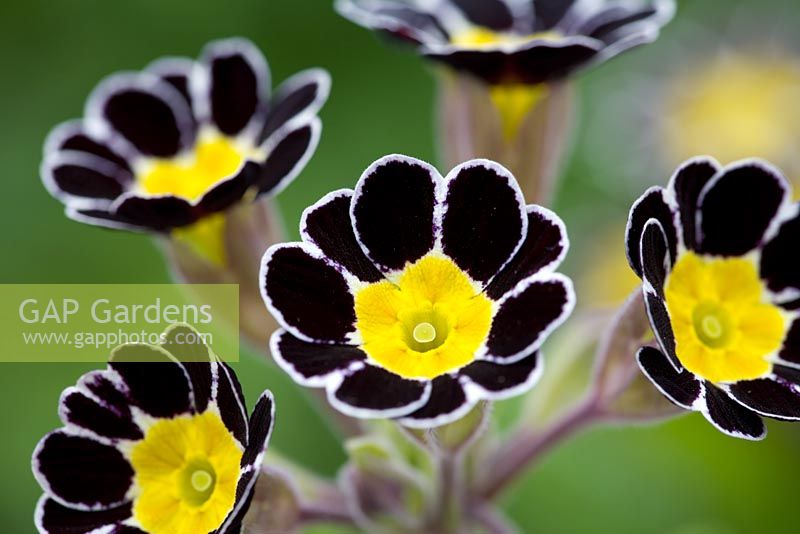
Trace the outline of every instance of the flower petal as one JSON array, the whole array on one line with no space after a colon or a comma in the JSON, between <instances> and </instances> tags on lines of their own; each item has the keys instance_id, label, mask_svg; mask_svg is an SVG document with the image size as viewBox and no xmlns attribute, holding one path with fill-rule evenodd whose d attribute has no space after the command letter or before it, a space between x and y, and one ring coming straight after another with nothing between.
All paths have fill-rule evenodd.
<instances>
[{"instance_id":1,"label":"flower petal","mask_svg":"<svg viewBox=\"0 0 800 534\"><path fill-rule=\"evenodd\" d=\"M214 367L217 363L216 359L202 339L192 327L182 324L174 324L167 329L164 334L165 338L162 347L181 363L190 380L193 393L195 410L199 413L205 411L211 398L214 381Z\"/></svg>"},{"instance_id":2,"label":"flower petal","mask_svg":"<svg viewBox=\"0 0 800 534\"><path fill-rule=\"evenodd\" d=\"M168 417L191 412L193 408L193 398L189 377L184 367L163 349L145 344L127 344L112 350L110 366L121 378L131 402L153 417Z\"/></svg>"},{"instance_id":3,"label":"flower petal","mask_svg":"<svg viewBox=\"0 0 800 534\"><path fill-rule=\"evenodd\" d=\"M265 143L268 153L266 160L262 165L255 182L260 193L268 193L274 195L283 190L304 168L313 154L319 142L321 131L321 122L317 117L313 117L306 123L298 125L291 122L275 133Z\"/></svg>"},{"instance_id":4,"label":"flower petal","mask_svg":"<svg viewBox=\"0 0 800 534\"><path fill-rule=\"evenodd\" d=\"M795 386L776 377L774 378L764 378L738 382L729 386L728 391L733 398L758 414L784 420L800 420L800 390Z\"/></svg>"},{"instance_id":5,"label":"flower petal","mask_svg":"<svg viewBox=\"0 0 800 534\"><path fill-rule=\"evenodd\" d=\"M652 187L645 192L634 204L630 212L626 230L626 252L629 263L638 276L642 277L641 253L640 244L645 225L650 219L658 219L667 238L671 261L673 263L677 256L677 233L674 215L666 200L665 191L659 187Z\"/></svg>"},{"instance_id":6,"label":"flower petal","mask_svg":"<svg viewBox=\"0 0 800 534\"><path fill-rule=\"evenodd\" d=\"M424 406L399 420L402 425L414 428L430 428L443 425L458 419L468 412L475 404L475 400L469 400L458 378L448 375L442 375L433 379L430 397L428 401Z\"/></svg>"},{"instance_id":7,"label":"flower petal","mask_svg":"<svg viewBox=\"0 0 800 534\"><path fill-rule=\"evenodd\" d=\"M515 255L492 280L485 291L490 298L497 300L524 279L540 272L549 272L558 267L566 254L569 247L569 242L564 224L556 214L544 208L530 204L527 208L528 218L528 228L525 240Z\"/></svg>"},{"instance_id":8,"label":"flower petal","mask_svg":"<svg viewBox=\"0 0 800 534\"><path fill-rule=\"evenodd\" d=\"M282 244L271 247L264 256L260 278L263 300L277 321L296 337L308 341L321 341L341 343L349 343L355 331L354 298L344 276L308 244Z\"/></svg>"},{"instance_id":9,"label":"flower petal","mask_svg":"<svg viewBox=\"0 0 800 534\"><path fill-rule=\"evenodd\" d=\"M35 526L40 533L47 534L84 534L90 532L99 532L101 529L119 525L132 517L132 507L131 503L99 511L82 511L67 507L44 495L38 502L35 513Z\"/></svg>"},{"instance_id":10,"label":"flower petal","mask_svg":"<svg viewBox=\"0 0 800 534\"><path fill-rule=\"evenodd\" d=\"M88 153L73 151L61 151L50 155L44 160L41 171L43 183L51 194L66 203L73 202L79 203L83 201L86 206L99 203L95 202L84 202L88 199L106 201L98 204L108 205L109 201L113 200L125 192L125 187L133 181L133 177L130 172L114 163Z\"/></svg>"},{"instance_id":11,"label":"flower petal","mask_svg":"<svg viewBox=\"0 0 800 534\"><path fill-rule=\"evenodd\" d=\"M768 164L757 160L748 160L727 167L708 182L701 193L699 200L698 224L700 232L699 239L699 248L702 253L727 256L742 255L761 245L765 234L781 208L789 200L789 185L779 171Z\"/></svg>"},{"instance_id":12,"label":"flower petal","mask_svg":"<svg viewBox=\"0 0 800 534\"><path fill-rule=\"evenodd\" d=\"M703 390L701 384L693 374L686 370L678 372L663 353L658 349L651 347L642 347L637 354L637 360L640 368L645 375L665 397L675 404L688 410L692 410L702 395Z\"/></svg>"},{"instance_id":13,"label":"flower petal","mask_svg":"<svg viewBox=\"0 0 800 534\"><path fill-rule=\"evenodd\" d=\"M241 445L245 446L248 442L248 422L244 398L241 387L235 374L225 362L220 362L217 366L217 380L216 395L210 400L218 405L221 418L226 427Z\"/></svg>"},{"instance_id":14,"label":"flower petal","mask_svg":"<svg viewBox=\"0 0 800 534\"><path fill-rule=\"evenodd\" d=\"M698 241L696 222L699 199L701 192L707 183L720 171L721 167L717 161L709 157L697 157L689 160L682 164L670 179L668 189L674 197L679 207L679 214L682 230L683 241L686 247L691 250L698 250L697 239Z\"/></svg>"},{"instance_id":15,"label":"flower petal","mask_svg":"<svg viewBox=\"0 0 800 534\"><path fill-rule=\"evenodd\" d=\"M102 438L136 440L144 437L141 429L134 422L129 409L119 410L114 406L109 405L76 387L67 388L62 394L59 405L59 415L65 425L74 425Z\"/></svg>"},{"instance_id":16,"label":"flower petal","mask_svg":"<svg viewBox=\"0 0 800 534\"><path fill-rule=\"evenodd\" d=\"M534 353L522 359L510 364L504 364L478 360L460 370L458 374L464 377L470 382L466 386L467 393L470 398L479 398L497 400L511 397L522 393L532 388L541 376L544 367L539 351Z\"/></svg>"},{"instance_id":17,"label":"flower petal","mask_svg":"<svg viewBox=\"0 0 800 534\"><path fill-rule=\"evenodd\" d=\"M357 185L351 207L351 216L358 240L366 255L385 272L403 268L408 263L417 260L434 248L436 241L436 222L434 216L438 193L442 179L438 172L431 166L417 159L399 155L382 157L370 166L362 175Z\"/></svg>"},{"instance_id":18,"label":"flower petal","mask_svg":"<svg viewBox=\"0 0 800 534\"><path fill-rule=\"evenodd\" d=\"M360 418L390 418L403 417L417 410L427 403L431 393L431 383L427 381L418 381L406 379L370 364L366 364L362 368L343 378L336 384L331 384L328 389L328 398L330 403L339 410L348 415Z\"/></svg>"},{"instance_id":19,"label":"flower petal","mask_svg":"<svg viewBox=\"0 0 800 534\"><path fill-rule=\"evenodd\" d=\"M615 41L614 37L619 33L618 31L626 26L646 19L651 17L657 13L657 9L650 7L643 7L633 8L622 6L616 6L612 5L596 14L580 26L578 33L606 41Z\"/></svg>"},{"instance_id":20,"label":"flower petal","mask_svg":"<svg viewBox=\"0 0 800 534\"><path fill-rule=\"evenodd\" d=\"M528 217L522 193L516 181L509 171L498 164L487 160L473 160L460 165L451 171L445 179L447 189L442 226L442 244L444 252L473 279L486 283L499 271L520 248L527 233Z\"/></svg>"},{"instance_id":21,"label":"flower petal","mask_svg":"<svg viewBox=\"0 0 800 534\"><path fill-rule=\"evenodd\" d=\"M669 267L667 238L661 223L655 219L650 219L645 225L641 238L640 250L641 254L640 263L642 267L642 279L650 285L660 298L664 299L664 287Z\"/></svg>"},{"instance_id":22,"label":"flower petal","mask_svg":"<svg viewBox=\"0 0 800 534\"><path fill-rule=\"evenodd\" d=\"M751 440L760 440L766 437L767 430L760 416L733 400L724 392L706 381L705 388L705 394L706 408L703 413L707 420L713 424L717 429L729 436Z\"/></svg>"},{"instance_id":23,"label":"flower petal","mask_svg":"<svg viewBox=\"0 0 800 534\"><path fill-rule=\"evenodd\" d=\"M178 227L189 225L197 221L197 215L191 204L184 199L173 196L145 197L129 194L118 199L113 209L113 215L128 225L145 228L160 232L166 232Z\"/></svg>"},{"instance_id":24,"label":"flower petal","mask_svg":"<svg viewBox=\"0 0 800 534\"><path fill-rule=\"evenodd\" d=\"M371 261L366 257L357 240L353 229L350 217L350 207L353 194L352 190L344 189L330 193L304 211L301 219L300 230L303 240L317 246L327 258L335 262L363 282L377 282L384 278Z\"/></svg>"},{"instance_id":25,"label":"flower petal","mask_svg":"<svg viewBox=\"0 0 800 534\"><path fill-rule=\"evenodd\" d=\"M645 303L650 323L657 340L660 346L672 364L676 371L682 371L683 367L676 354L676 346L675 339L668 311L663 300L656 294L646 289L644 291Z\"/></svg>"},{"instance_id":26,"label":"flower petal","mask_svg":"<svg viewBox=\"0 0 800 534\"><path fill-rule=\"evenodd\" d=\"M159 59L151 63L145 70L157 76L169 84L174 88L183 96L190 108L192 108L191 83L192 76L195 71L196 64L192 59L180 57L168 57Z\"/></svg>"},{"instance_id":27,"label":"flower petal","mask_svg":"<svg viewBox=\"0 0 800 534\"><path fill-rule=\"evenodd\" d=\"M502 0L451 0L452 4L456 5L466 16L470 21L476 25L498 31L510 30L514 23L514 17L508 5Z\"/></svg>"},{"instance_id":28,"label":"flower petal","mask_svg":"<svg viewBox=\"0 0 800 534\"><path fill-rule=\"evenodd\" d=\"M360 25L370 29L386 32L396 38L418 44L434 42L446 42L449 38L438 18L431 14L411 6L392 1L373 0L369 2L361 0L337 0L335 6L337 11L346 18Z\"/></svg>"},{"instance_id":29,"label":"flower petal","mask_svg":"<svg viewBox=\"0 0 800 534\"><path fill-rule=\"evenodd\" d=\"M329 96L331 81L329 73L323 69L309 69L296 74L282 83L277 89L272 101L265 120L264 126L259 136L259 140L264 140L290 121L297 123L306 122L317 114Z\"/></svg>"},{"instance_id":30,"label":"flower petal","mask_svg":"<svg viewBox=\"0 0 800 534\"><path fill-rule=\"evenodd\" d=\"M538 349L550 333L566 319L574 308L575 298L571 280L557 273L532 276L519 284L501 300L494 316L486 344L487 354L483 359L504 363L514 362L531 354Z\"/></svg>"},{"instance_id":31,"label":"flower petal","mask_svg":"<svg viewBox=\"0 0 800 534\"><path fill-rule=\"evenodd\" d=\"M288 332L279 329L272 336L270 342L271 354L280 367L286 372L298 383L308 386L319 387L324 386L332 374L345 374L355 363L366 361L366 355L360 348L352 346L309 343L296 338Z\"/></svg>"},{"instance_id":32,"label":"flower petal","mask_svg":"<svg viewBox=\"0 0 800 534\"><path fill-rule=\"evenodd\" d=\"M109 142L100 140L90 133L87 125L81 120L64 122L57 126L49 133L44 146L44 152L46 156L62 151L73 151L93 155L114 164L130 173L132 170L125 154L118 152L119 147L112 148Z\"/></svg>"},{"instance_id":33,"label":"flower petal","mask_svg":"<svg viewBox=\"0 0 800 534\"><path fill-rule=\"evenodd\" d=\"M533 1L534 15L534 30L539 32L548 30L557 26L564 20L568 12L572 9L575 4L575 0L561 0L557 1Z\"/></svg>"},{"instance_id":34,"label":"flower petal","mask_svg":"<svg viewBox=\"0 0 800 534\"><path fill-rule=\"evenodd\" d=\"M122 74L109 77L96 88L88 99L85 114L89 120L110 126L124 138L143 155L168 158L191 146L195 135L195 124L188 103L176 89L153 74L145 73Z\"/></svg>"},{"instance_id":35,"label":"flower petal","mask_svg":"<svg viewBox=\"0 0 800 534\"><path fill-rule=\"evenodd\" d=\"M272 393L267 390L262 393L256 403L250 417L248 426L249 430L249 438L241 462L242 466L250 466L255 467L257 471L263 459L264 452L267 446L273 427L275 415L275 405Z\"/></svg>"},{"instance_id":36,"label":"flower petal","mask_svg":"<svg viewBox=\"0 0 800 534\"><path fill-rule=\"evenodd\" d=\"M240 38L233 38L213 42L206 46L202 55L201 63L206 66L208 79L193 88L195 102L207 102L208 110L199 109L200 116L211 120L221 132L227 135L234 136L245 130L257 116L265 112L265 99L269 90L270 76L266 61L260 51L250 41Z\"/></svg>"},{"instance_id":37,"label":"flower petal","mask_svg":"<svg viewBox=\"0 0 800 534\"><path fill-rule=\"evenodd\" d=\"M800 255L797 251L798 243L800 243L800 214L780 225L776 235L767 243L762 251L760 267L760 273L770 290L777 293L785 292L788 298L796 298L800 293Z\"/></svg>"},{"instance_id":38,"label":"flower petal","mask_svg":"<svg viewBox=\"0 0 800 534\"><path fill-rule=\"evenodd\" d=\"M126 501L126 495L133 482L134 471L121 452L115 448L85 436L74 435L58 429L44 437L39 443L34 451L32 465L34 475L47 494L62 504L86 511L91 510L101 510L118 506Z\"/></svg>"},{"instance_id":39,"label":"flower petal","mask_svg":"<svg viewBox=\"0 0 800 534\"><path fill-rule=\"evenodd\" d=\"M778 356L783 360L795 364L800 364L800 319L795 319L791 325L787 333L783 343L783 346Z\"/></svg>"}]
</instances>

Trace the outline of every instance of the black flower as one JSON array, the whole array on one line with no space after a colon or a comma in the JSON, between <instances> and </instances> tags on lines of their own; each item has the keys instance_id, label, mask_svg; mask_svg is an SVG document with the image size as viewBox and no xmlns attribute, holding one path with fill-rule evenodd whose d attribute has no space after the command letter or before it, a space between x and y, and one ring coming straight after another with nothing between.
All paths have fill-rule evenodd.
<instances>
[{"instance_id":1,"label":"black flower","mask_svg":"<svg viewBox=\"0 0 800 534\"><path fill-rule=\"evenodd\" d=\"M711 158L695 158L685 163L672 178L667 188L652 187L632 206L626 238L629 263L643 281L645 303L661 350L645 346L637 356L642 370L667 397L683 408L702 412L709 421L726 434L749 439L762 439L767 432L760 415L786 420L800 420L800 323L797 319L800 306L800 217L798 204L791 202L791 187L777 169L759 160L745 160L723 168Z\"/></svg>"},{"instance_id":2,"label":"black flower","mask_svg":"<svg viewBox=\"0 0 800 534\"><path fill-rule=\"evenodd\" d=\"M289 78L270 97L270 76L266 60L252 43L243 39L229 39L208 44L199 61L181 58L161 58L140 72L115 74L101 82L89 97L83 119L63 124L53 129L45 145L41 176L48 190L65 204L69 218L106 227L164 232L192 224L209 215L224 211L243 199L279 192L301 171L316 148L321 128L317 113L328 96L330 81L327 72L319 69L307 70Z\"/></svg>"},{"instance_id":3,"label":"black flower","mask_svg":"<svg viewBox=\"0 0 800 534\"><path fill-rule=\"evenodd\" d=\"M62 394L58 412L64 426L43 437L33 454L33 472L45 492L37 507L35 517L37 528L44 533L67 533L90 532L195 534L201 532L238 533L251 499L274 419L274 406L270 392L262 393L248 421L240 385L231 369L215 357L203 343L187 344L194 331L182 325L167 330L163 346L124 345L115 350L107 369L86 374Z\"/></svg>"},{"instance_id":4,"label":"black flower","mask_svg":"<svg viewBox=\"0 0 800 534\"><path fill-rule=\"evenodd\" d=\"M514 177L500 165L484 159L460 164L444 178L431 166L415 159L398 155L381 158L365 171L354 190L333 191L304 212L301 225L302 242L272 246L264 256L261 275L263 300L283 328L272 336L271 347L274 358L299 384L326 388L330 402L342 412L358 417L393 417L410 426L424 427L440 425L464 415L478 400L504 398L531 388L543 369L539 348L549 333L569 315L575 302L570 280L554 272L569 247L562 222L555 214L536 205L526 206Z\"/></svg>"},{"instance_id":5,"label":"black flower","mask_svg":"<svg viewBox=\"0 0 800 534\"><path fill-rule=\"evenodd\" d=\"M361 25L417 45L420 53L455 69L469 73L491 84L537 84L562 78L589 64L604 61L630 48L655 40L661 27L671 19L674 9L673 0L637 0L632 2L581 0L529 0L525 2L513 2L505 0L444 0L436 2L399 2L388 0L338 0L337 7L344 16Z\"/></svg>"}]
</instances>

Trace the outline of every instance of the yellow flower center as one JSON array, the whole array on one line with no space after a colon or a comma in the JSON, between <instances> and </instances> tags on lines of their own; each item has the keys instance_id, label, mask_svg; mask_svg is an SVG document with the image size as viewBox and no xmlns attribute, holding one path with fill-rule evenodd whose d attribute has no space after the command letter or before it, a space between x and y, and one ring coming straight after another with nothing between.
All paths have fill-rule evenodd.
<instances>
[{"instance_id":1,"label":"yellow flower center","mask_svg":"<svg viewBox=\"0 0 800 534\"><path fill-rule=\"evenodd\" d=\"M134 445L130 452L130 461L135 473L136 496L134 500L134 517L145 531L155 534L193 534L199 532L210 532L219 527L234 505L242 450L216 413L207 411L200 415L176 417L157 421L147 431L144 439Z\"/></svg>"},{"instance_id":2,"label":"yellow flower center","mask_svg":"<svg viewBox=\"0 0 800 534\"><path fill-rule=\"evenodd\" d=\"M204 133L199 136L193 152L170 159L158 159L147 162L143 167L142 171L137 173L137 184L141 192L150 195L172 194L190 201L196 201L219 181L234 175L246 158L259 157L258 150L250 149L230 138L212 133Z\"/></svg>"},{"instance_id":3,"label":"yellow flower center","mask_svg":"<svg viewBox=\"0 0 800 534\"><path fill-rule=\"evenodd\" d=\"M451 44L459 46L479 49L501 44L523 44L531 41L535 39L554 41L558 40L564 36L559 31L547 31L524 35L516 34L509 32L497 32L484 27L475 26L466 29L451 36Z\"/></svg>"},{"instance_id":4,"label":"yellow flower center","mask_svg":"<svg viewBox=\"0 0 800 534\"><path fill-rule=\"evenodd\" d=\"M355 298L356 325L363 338L363 348L373 360L386 369L406 378L432 378L462 367L473 361L475 353L488 335L493 313L491 301L475 289L468 276L449 259L433 256L426 256L406 268L397 279L397 284L385 280L368 285L358 291Z\"/></svg>"},{"instance_id":5,"label":"yellow flower center","mask_svg":"<svg viewBox=\"0 0 800 534\"><path fill-rule=\"evenodd\" d=\"M795 104L800 100L800 65L793 61L746 54L732 54L705 64L673 82L667 92L667 108L663 115L672 119L666 123L666 137L671 159L682 160L697 154L711 154L724 163L757 155L775 162L791 174L800 173L800 161L797 157L794 140L800 135L800 112Z\"/></svg>"},{"instance_id":6,"label":"yellow flower center","mask_svg":"<svg viewBox=\"0 0 800 534\"><path fill-rule=\"evenodd\" d=\"M665 288L666 303L674 330L677 356L689 371L712 382L732 382L757 378L769 373L772 365L769 358L781 347L789 323L780 308L768 302L763 285L759 278L757 268L751 260L744 258L705 258L688 251L677 262L667 280Z\"/></svg>"}]
</instances>

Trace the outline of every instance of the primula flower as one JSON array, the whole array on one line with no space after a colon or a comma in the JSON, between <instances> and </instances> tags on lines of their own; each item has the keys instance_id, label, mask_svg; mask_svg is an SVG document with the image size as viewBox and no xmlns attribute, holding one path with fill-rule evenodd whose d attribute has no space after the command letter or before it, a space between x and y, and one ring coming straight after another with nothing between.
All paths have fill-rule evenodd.
<instances>
[{"instance_id":1,"label":"primula flower","mask_svg":"<svg viewBox=\"0 0 800 534\"><path fill-rule=\"evenodd\" d=\"M140 72L115 74L102 81L87 100L84 119L63 124L53 130L45 143L42 179L52 194L66 205L66 214L75 220L105 227L162 232L167 232L210 219L243 200L279 192L302 170L318 143L321 125L316 115L327 98L330 85L329 75L321 69L310 69L287 79L270 97L270 76L266 60L254 45L245 39L230 39L209 43L198 61L182 58L161 58Z\"/></svg>"},{"instance_id":2,"label":"primula flower","mask_svg":"<svg viewBox=\"0 0 800 534\"><path fill-rule=\"evenodd\" d=\"M784 420L800 420L800 321L800 255L796 254L800 236L798 205L791 202L791 187L779 171L761 160L744 160L723 168L711 158L693 158L679 168L666 188L652 187L632 206L626 237L629 264L642 279L646 307L661 350L647 346L637 354L641 369L665 396L681 407L700 412L722 432L737 437L760 440L767 434L761 415Z\"/></svg>"},{"instance_id":3,"label":"primula flower","mask_svg":"<svg viewBox=\"0 0 800 534\"><path fill-rule=\"evenodd\" d=\"M566 0L531 0L527 2L513 2L502 0L445 0L437 2L399 2L388 0L340 0L336 3L341 14L358 24L417 45L421 54L461 71L469 73L491 84L537 84L564 77L587 64L606 60L632 47L653 41L658 35L661 26L671 18L675 6L671 0L629 2Z\"/></svg>"},{"instance_id":4,"label":"primula flower","mask_svg":"<svg viewBox=\"0 0 800 534\"><path fill-rule=\"evenodd\" d=\"M35 521L40 533L95 532L189 534L238 532L251 499L273 423L274 407L270 392L262 393L248 421L240 385L231 369L215 357L205 345L177 344L195 331L179 325L167 331L165 345L123 345L114 351L108 368L81 376L76 386L64 390L58 409L64 426L43 437L33 455L33 473L45 492L37 507Z\"/></svg>"},{"instance_id":5,"label":"primula flower","mask_svg":"<svg viewBox=\"0 0 800 534\"><path fill-rule=\"evenodd\" d=\"M575 304L570 279L554 272L569 247L563 224L554 213L535 205L526 206L515 179L504 167L487 160L474 160L458 166L444 178L432 166L413 158L393 154L376 161L363 173L354 190L335 190L304 211L301 224L302 242L272 246L264 256L261 275L263 300L282 327L270 341L274 358L299 384L325 388L331 404L352 417L398 417L404 425L422 427L441 425L462 416L480 399L498 399L521 393L531 388L543 369L539 348L549 333L567 317Z\"/></svg>"}]
</instances>

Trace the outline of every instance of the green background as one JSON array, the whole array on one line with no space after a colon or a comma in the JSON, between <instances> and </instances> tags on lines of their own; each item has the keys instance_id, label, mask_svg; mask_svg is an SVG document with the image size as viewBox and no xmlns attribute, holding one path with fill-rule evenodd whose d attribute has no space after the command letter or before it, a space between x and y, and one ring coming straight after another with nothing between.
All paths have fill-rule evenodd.
<instances>
[{"instance_id":1,"label":"green background","mask_svg":"<svg viewBox=\"0 0 800 534\"><path fill-rule=\"evenodd\" d=\"M294 237L301 209L332 189L352 186L367 164L386 153L402 152L435 162L433 76L413 54L381 44L374 36L335 15L328 0L253 0L232 2L144 0L134 2L7 0L0 4L0 168L3 174L0 213L0 283L157 283L171 280L156 246L148 237L97 229L66 220L59 204L46 193L37 176L43 139L52 125L80 115L86 95L102 77L114 71L136 69L163 55L196 56L206 41L238 34L254 40L268 56L275 83L303 68L322 65L333 73L332 97L322 113L324 128L320 148L303 174L278 199ZM598 429L575 438L551 454L503 499L507 512L527 532L659 532L686 533L783 532L796 531L800 428L771 421L766 442L750 443L723 437L694 414L654 427ZM656 44L634 51L580 77L581 121L587 127L579 129L555 207L567 221L574 246L568 270L579 277L599 224L621 227L629 204L647 185L665 182L670 170L652 158L657 142L638 149L651 124L636 113L611 116L601 113L612 95L635 94L630 106L650 107L648 87L657 86L669 70L726 42L744 38L776 40L776 26L796 28L800 15L796 2L707 0L681 3L678 16ZM92 366L72 364L0 364L0 531L14 533L32 532L32 511L40 491L30 473L30 455L39 437L58 425L56 410L59 393ZM340 445L299 388L253 352L236 365L250 401L266 386L274 391L280 407L272 446L305 465L332 476L344 458Z\"/></svg>"}]
</instances>

